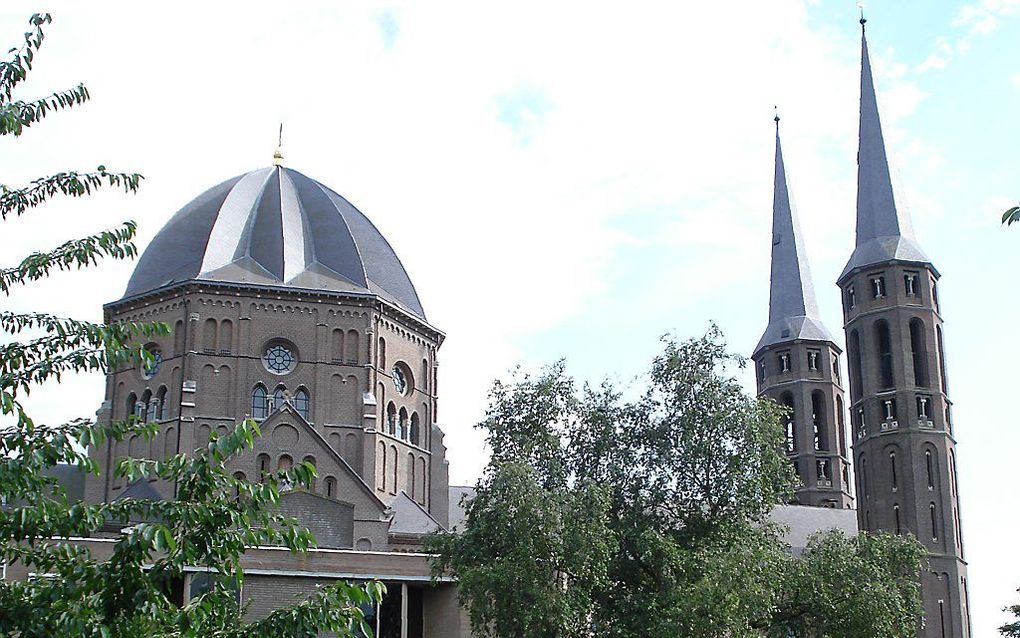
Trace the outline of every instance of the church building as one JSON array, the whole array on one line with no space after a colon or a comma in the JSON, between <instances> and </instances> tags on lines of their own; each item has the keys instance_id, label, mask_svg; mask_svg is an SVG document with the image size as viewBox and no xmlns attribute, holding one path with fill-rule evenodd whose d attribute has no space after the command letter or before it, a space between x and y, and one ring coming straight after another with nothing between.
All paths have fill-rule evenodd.
<instances>
[{"instance_id":1,"label":"church building","mask_svg":"<svg viewBox=\"0 0 1020 638\"><path fill-rule=\"evenodd\" d=\"M264 474L307 461L317 469L314 486L284 492L280 507L314 532L319 547L297 556L283 548L261 547L246 552L240 601L254 618L302 600L319 585L339 580L383 580L389 593L369 619L381 638L467 638L472 634L451 578L433 579L421 539L432 531L456 529L464 517L460 498L472 490L449 485L444 435L438 424L438 353L445 335L429 321L412 282L392 247L363 213L330 187L284 165L278 150L274 165L228 179L197 196L166 223L142 255L121 299L105 305L106 322L164 322L173 331L146 344L156 363L147 367L118 369L108 375L99 420L120 420L132 415L159 424L158 436L105 443L89 450L101 474L66 479L71 494L92 502L174 498L176 485L158 479L126 483L112 472L123 457L159 459L193 451L248 417L259 422L262 436L229 466L236 477L256 481ZM956 465L956 447L944 352L943 316L938 297L939 271L916 243L907 215L894 198L867 47L862 34L856 247L836 282L841 289L848 375L843 373L844 350L822 321L780 143L777 116L770 303L767 328L753 352L758 392L787 407L785 450L798 475L797 504L776 509L775 519L788 525L794 553L812 531L831 528L914 535L928 550L931 564L922 581L926 638L969 638L971 633ZM205 574L196 568L183 582L182 603L205 586ZM106 538L82 539L99 556L116 541L116 529Z\"/></svg>"}]
</instances>

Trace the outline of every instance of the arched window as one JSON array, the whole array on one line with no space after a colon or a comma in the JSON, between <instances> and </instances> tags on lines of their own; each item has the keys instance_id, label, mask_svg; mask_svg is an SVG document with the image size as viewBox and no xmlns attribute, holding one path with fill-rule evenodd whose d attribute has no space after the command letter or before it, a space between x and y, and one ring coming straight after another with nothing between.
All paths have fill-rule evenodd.
<instances>
[{"instance_id":1,"label":"arched window","mask_svg":"<svg viewBox=\"0 0 1020 638\"><path fill-rule=\"evenodd\" d=\"M866 500L870 500L870 493L868 487L867 462L865 457L861 454L860 461L860 477L861 491L865 499Z\"/></svg>"},{"instance_id":2,"label":"arched window","mask_svg":"<svg viewBox=\"0 0 1020 638\"><path fill-rule=\"evenodd\" d=\"M826 433L825 408L825 400L822 392L816 390L811 394L812 408L812 418L814 445L815 450L824 451L829 449Z\"/></svg>"},{"instance_id":3,"label":"arched window","mask_svg":"<svg viewBox=\"0 0 1020 638\"><path fill-rule=\"evenodd\" d=\"M126 399L125 404L125 418L127 419L136 414L137 396L133 393L129 393Z\"/></svg>"},{"instance_id":4,"label":"arched window","mask_svg":"<svg viewBox=\"0 0 1020 638\"><path fill-rule=\"evenodd\" d=\"M216 352L217 334L217 321L213 318L209 318L204 322L203 329L203 352L211 354Z\"/></svg>"},{"instance_id":5,"label":"arched window","mask_svg":"<svg viewBox=\"0 0 1020 638\"><path fill-rule=\"evenodd\" d=\"M146 422L154 422L159 418L160 406L158 396L150 395L148 391L145 393L150 396L147 401L147 405Z\"/></svg>"},{"instance_id":6,"label":"arched window","mask_svg":"<svg viewBox=\"0 0 1020 638\"><path fill-rule=\"evenodd\" d=\"M422 391L428 394L429 388L429 376L428 363L427 359L423 359L421 363L421 381Z\"/></svg>"},{"instance_id":7,"label":"arched window","mask_svg":"<svg viewBox=\"0 0 1020 638\"><path fill-rule=\"evenodd\" d=\"M851 381L851 394L853 399L859 399L863 390L862 385L862 367L860 338L856 328L850 332L848 343L848 364L850 369Z\"/></svg>"},{"instance_id":8,"label":"arched window","mask_svg":"<svg viewBox=\"0 0 1020 638\"><path fill-rule=\"evenodd\" d=\"M359 349L359 333L355 330L349 330L346 336L344 345L346 353L345 358L348 363L358 363L360 350Z\"/></svg>"},{"instance_id":9,"label":"arched window","mask_svg":"<svg viewBox=\"0 0 1020 638\"><path fill-rule=\"evenodd\" d=\"M932 540L937 541L939 536L938 532L937 519L936 506L934 502L930 502L929 508L930 516L931 532Z\"/></svg>"},{"instance_id":10,"label":"arched window","mask_svg":"<svg viewBox=\"0 0 1020 638\"><path fill-rule=\"evenodd\" d=\"M397 415L395 406L391 401L387 406L387 413L386 417L387 431L390 435L396 435L397 419Z\"/></svg>"},{"instance_id":11,"label":"arched window","mask_svg":"<svg viewBox=\"0 0 1020 638\"><path fill-rule=\"evenodd\" d=\"M156 396L157 406L157 411L156 418L159 420L165 420L167 417L167 409L166 404L167 390L166 386L161 386L158 391Z\"/></svg>"},{"instance_id":12,"label":"arched window","mask_svg":"<svg viewBox=\"0 0 1020 638\"><path fill-rule=\"evenodd\" d=\"M278 459L278 470L290 470L293 466L293 461L291 457L287 454L282 454Z\"/></svg>"},{"instance_id":13,"label":"arched window","mask_svg":"<svg viewBox=\"0 0 1020 638\"><path fill-rule=\"evenodd\" d=\"M402 439L406 439L408 435L408 415L406 409L402 407L399 412L397 427L397 436Z\"/></svg>"},{"instance_id":14,"label":"arched window","mask_svg":"<svg viewBox=\"0 0 1020 638\"><path fill-rule=\"evenodd\" d=\"M295 394L293 399L295 408L300 415L307 421L310 419L310 399L309 394L305 388L299 388Z\"/></svg>"},{"instance_id":15,"label":"arched window","mask_svg":"<svg viewBox=\"0 0 1020 638\"><path fill-rule=\"evenodd\" d=\"M780 398L780 402L787 410L785 417L785 431L786 449L787 453L791 453L795 452L797 448L796 435L796 417L794 400L792 394L788 393L783 393Z\"/></svg>"},{"instance_id":16,"label":"arched window","mask_svg":"<svg viewBox=\"0 0 1020 638\"><path fill-rule=\"evenodd\" d=\"M938 353L940 378L943 392L948 393L947 377L946 373L945 360L943 341L943 336L941 326L936 326L937 348Z\"/></svg>"},{"instance_id":17,"label":"arched window","mask_svg":"<svg viewBox=\"0 0 1020 638\"><path fill-rule=\"evenodd\" d=\"M426 478L426 462L424 458L418 457L418 486L419 494L417 499L420 504L424 505L426 501L426 497L425 496L427 487Z\"/></svg>"},{"instance_id":18,"label":"arched window","mask_svg":"<svg viewBox=\"0 0 1020 638\"><path fill-rule=\"evenodd\" d=\"M898 489L898 480L896 458L896 452L889 452L890 468L890 473L892 485L892 488L894 491Z\"/></svg>"},{"instance_id":19,"label":"arched window","mask_svg":"<svg viewBox=\"0 0 1020 638\"><path fill-rule=\"evenodd\" d=\"M411 415L410 427L410 431L409 435L411 444L417 446L421 446L420 427L419 418L417 412L416 412Z\"/></svg>"},{"instance_id":20,"label":"arched window","mask_svg":"<svg viewBox=\"0 0 1020 638\"><path fill-rule=\"evenodd\" d=\"M175 453L177 444L175 427L169 427L166 432L163 443L163 460L168 459Z\"/></svg>"},{"instance_id":21,"label":"arched window","mask_svg":"<svg viewBox=\"0 0 1020 638\"><path fill-rule=\"evenodd\" d=\"M416 492L416 482L415 459L413 453L408 453L407 458L407 495L414 500Z\"/></svg>"},{"instance_id":22,"label":"arched window","mask_svg":"<svg viewBox=\"0 0 1020 638\"><path fill-rule=\"evenodd\" d=\"M955 452L950 449L949 456L949 462L950 482L951 494L953 497L957 497L957 480L956 473Z\"/></svg>"},{"instance_id":23,"label":"arched window","mask_svg":"<svg viewBox=\"0 0 1020 638\"><path fill-rule=\"evenodd\" d=\"M380 337L379 342L377 356L377 365L379 370L384 371L387 369L386 360L386 344L385 339Z\"/></svg>"},{"instance_id":24,"label":"arched window","mask_svg":"<svg viewBox=\"0 0 1020 638\"><path fill-rule=\"evenodd\" d=\"M246 479L244 472L240 471L236 471L233 475L234 479L235 479L239 481L245 481Z\"/></svg>"},{"instance_id":25,"label":"arched window","mask_svg":"<svg viewBox=\"0 0 1020 638\"><path fill-rule=\"evenodd\" d=\"M928 357L926 345L926 333L924 324L922 320L918 318L914 318L909 321L910 336L915 385L921 387L926 387L929 385L928 365Z\"/></svg>"},{"instance_id":26,"label":"arched window","mask_svg":"<svg viewBox=\"0 0 1020 638\"><path fill-rule=\"evenodd\" d=\"M327 476L324 481L324 487L326 497L335 498L336 496L336 479L331 476Z\"/></svg>"},{"instance_id":27,"label":"arched window","mask_svg":"<svg viewBox=\"0 0 1020 638\"><path fill-rule=\"evenodd\" d=\"M382 490L385 491L387 486L387 454L385 442L379 442L379 457L381 460L381 481L380 481Z\"/></svg>"},{"instance_id":28,"label":"arched window","mask_svg":"<svg viewBox=\"0 0 1020 638\"><path fill-rule=\"evenodd\" d=\"M875 323L874 329L876 342L876 351L878 356L879 366L879 383L881 389L886 389L894 387L893 355L890 331L888 323L884 320L880 320Z\"/></svg>"},{"instance_id":29,"label":"arched window","mask_svg":"<svg viewBox=\"0 0 1020 638\"><path fill-rule=\"evenodd\" d=\"M332 340L331 359L335 362L340 362L343 360L344 338L344 331L341 329L334 329L332 333Z\"/></svg>"},{"instance_id":30,"label":"arched window","mask_svg":"<svg viewBox=\"0 0 1020 638\"><path fill-rule=\"evenodd\" d=\"M934 490L933 462L933 458L930 450L925 450L925 457L927 481L927 486L929 490Z\"/></svg>"},{"instance_id":31,"label":"arched window","mask_svg":"<svg viewBox=\"0 0 1020 638\"><path fill-rule=\"evenodd\" d=\"M178 356L183 354L184 346L184 323L180 320L176 322L173 333L174 343L174 355Z\"/></svg>"},{"instance_id":32,"label":"arched window","mask_svg":"<svg viewBox=\"0 0 1020 638\"><path fill-rule=\"evenodd\" d=\"M254 387L251 396L251 418L255 420L264 420L268 415L268 395L265 387L260 384Z\"/></svg>"},{"instance_id":33,"label":"arched window","mask_svg":"<svg viewBox=\"0 0 1020 638\"><path fill-rule=\"evenodd\" d=\"M900 535L902 531L901 528L900 509L898 505L894 505L893 509L894 511L894 518L895 534Z\"/></svg>"},{"instance_id":34,"label":"arched window","mask_svg":"<svg viewBox=\"0 0 1020 638\"><path fill-rule=\"evenodd\" d=\"M260 477L260 480L267 476L270 472L270 457L266 454L259 454L257 459Z\"/></svg>"},{"instance_id":35,"label":"arched window","mask_svg":"<svg viewBox=\"0 0 1020 638\"><path fill-rule=\"evenodd\" d=\"M226 319L221 322L218 338L219 353L228 353L232 351L233 333L233 321Z\"/></svg>"},{"instance_id":36,"label":"arched window","mask_svg":"<svg viewBox=\"0 0 1020 638\"><path fill-rule=\"evenodd\" d=\"M836 411L840 454L845 457L847 454L846 438L845 433L844 407L842 397L838 394L836 397Z\"/></svg>"},{"instance_id":37,"label":"arched window","mask_svg":"<svg viewBox=\"0 0 1020 638\"><path fill-rule=\"evenodd\" d=\"M138 404L138 415L140 419L143 419L147 422L155 420L149 416L155 411L152 408L154 407L151 402L152 395L150 390L145 390Z\"/></svg>"},{"instance_id":38,"label":"arched window","mask_svg":"<svg viewBox=\"0 0 1020 638\"><path fill-rule=\"evenodd\" d=\"M272 403L269 409L271 413L281 409L285 402L286 388L282 385L278 385L273 392Z\"/></svg>"},{"instance_id":39,"label":"arched window","mask_svg":"<svg viewBox=\"0 0 1020 638\"><path fill-rule=\"evenodd\" d=\"M396 493L398 482L398 453L395 445L391 445L390 450L392 478L392 481L390 489L391 493Z\"/></svg>"},{"instance_id":40,"label":"arched window","mask_svg":"<svg viewBox=\"0 0 1020 638\"><path fill-rule=\"evenodd\" d=\"M315 457L310 455L306 455L303 460L303 462L310 465L314 468L316 467L316 461ZM316 477L313 475L311 478L309 486L310 490L314 492L316 489Z\"/></svg>"}]
</instances>

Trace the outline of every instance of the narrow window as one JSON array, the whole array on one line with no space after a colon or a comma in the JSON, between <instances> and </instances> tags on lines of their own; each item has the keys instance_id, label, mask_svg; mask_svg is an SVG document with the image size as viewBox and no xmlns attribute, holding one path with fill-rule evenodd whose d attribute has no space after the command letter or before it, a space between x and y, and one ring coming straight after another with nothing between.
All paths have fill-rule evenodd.
<instances>
[{"instance_id":1,"label":"narrow window","mask_svg":"<svg viewBox=\"0 0 1020 638\"><path fill-rule=\"evenodd\" d=\"M895 534L900 535L902 531L901 527L900 510L899 505L894 505L894 514Z\"/></svg>"},{"instance_id":2,"label":"narrow window","mask_svg":"<svg viewBox=\"0 0 1020 638\"><path fill-rule=\"evenodd\" d=\"M781 403L787 408L785 428L786 436L786 445L787 453L794 453L796 450L796 416L794 402L792 394L788 393L784 393L781 397Z\"/></svg>"},{"instance_id":3,"label":"narrow window","mask_svg":"<svg viewBox=\"0 0 1020 638\"><path fill-rule=\"evenodd\" d=\"M310 419L310 397L308 391L301 387L294 395L294 407L302 417L307 421Z\"/></svg>"},{"instance_id":4,"label":"narrow window","mask_svg":"<svg viewBox=\"0 0 1020 638\"><path fill-rule=\"evenodd\" d=\"M867 473L867 465L866 460L862 455L861 460L861 467L860 471L861 475L860 479L861 485L861 492L863 493L865 500L870 500L870 493L868 488Z\"/></svg>"},{"instance_id":5,"label":"narrow window","mask_svg":"<svg viewBox=\"0 0 1020 638\"><path fill-rule=\"evenodd\" d=\"M938 600L940 623L940 630L942 638L947 638L945 622L944 600Z\"/></svg>"},{"instance_id":6,"label":"narrow window","mask_svg":"<svg viewBox=\"0 0 1020 638\"><path fill-rule=\"evenodd\" d=\"M934 541L938 541L937 521L936 510L936 506L934 502L931 502L929 507L932 539Z\"/></svg>"},{"instance_id":7,"label":"narrow window","mask_svg":"<svg viewBox=\"0 0 1020 638\"><path fill-rule=\"evenodd\" d=\"M943 393L948 394L948 390L943 342L943 336L941 326L936 326L937 346L937 350L939 362L939 369L942 388Z\"/></svg>"},{"instance_id":8,"label":"narrow window","mask_svg":"<svg viewBox=\"0 0 1020 638\"><path fill-rule=\"evenodd\" d=\"M867 429L865 417L865 412L863 408L858 408L858 417L859 425L858 438L862 438L867 435Z\"/></svg>"},{"instance_id":9,"label":"narrow window","mask_svg":"<svg viewBox=\"0 0 1020 638\"><path fill-rule=\"evenodd\" d=\"M885 389L894 387L893 356L891 338L889 326L885 320L877 321L874 329L875 333L877 353L879 358L880 370L880 388Z\"/></svg>"},{"instance_id":10,"label":"narrow window","mask_svg":"<svg viewBox=\"0 0 1020 638\"><path fill-rule=\"evenodd\" d=\"M843 487L844 491L849 492L849 485L850 481L849 474L849 468L846 464L842 464L842 475Z\"/></svg>"},{"instance_id":11,"label":"narrow window","mask_svg":"<svg viewBox=\"0 0 1020 638\"><path fill-rule=\"evenodd\" d=\"M408 435L408 416L405 408L401 408L399 412L396 436L402 439L406 439Z\"/></svg>"},{"instance_id":12,"label":"narrow window","mask_svg":"<svg viewBox=\"0 0 1020 638\"><path fill-rule=\"evenodd\" d=\"M840 454L845 457L847 453L845 430L844 411L842 396L838 395L836 397L837 423Z\"/></svg>"},{"instance_id":13,"label":"narrow window","mask_svg":"<svg viewBox=\"0 0 1020 638\"><path fill-rule=\"evenodd\" d=\"M258 462L260 478L263 478L270 473L270 457L265 454L260 454L258 457Z\"/></svg>"},{"instance_id":14,"label":"narrow window","mask_svg":"<svg viewBox=\"0 0 1020 638\"><path fill-rule=\"evenodd\" d=\"M218 350L220 354L228 354L232 351L233 335L233 323L228 319L221 321L218 338Z\"/></svg>"},{"instance_id":15,"label":"narrow window","mask_svg":"<svg viewBox=\"0 0 1020 638\"><path fill-rule=\"evenodd\" d=\"M379 447L379 456L382 460L381 467L381 489L385 492L387 485L387 454L386 447L384 442L380 442Z\"/></svg>"},{"instance_id":16,"label":"narrow window","mask_svg":"<svg viewBox=\"0 0 1020 638\"><path fill-rule=\"evenodd\" d=\"M386 342L384 338L380 338L378 348L378 366L379 370L386 370L386 359L387 361L386 352Z\"/></svg>"},{"instance_id":17,"label":"narrow window","mask_svg":"<svg viewBox=\"0 0 1020 638\"><path fill-rule=\"evenodd\" d=\"M927 480L927 486L929 490L933 490L934 486L933 467L933 461L932 454L930 450L926 450L925 453L926 468Z\"/></svg>"},{"instance_id":18,"label":"narrow window","mask_svg":"<svg viewBox=\"0 0 1020 638\"><path fill-rule=\"evenodd\" d=\"M955 498L957 495L957 483L955 459L955 452L950 449L949 458L949 466L951 495Z\"/></svg>"},{"instance_id":19,"label":"narrow window","mask_svg":"<svg viewBox=\"0 0 1020 638\"><path fill-rule=\"evenodd\" d=\"M814 391L811 396L812 406L812 418L814 445L814 450L828 450L829 446L825 432L826 421L825 420L825 406L824 395L819 391Z\"/></svg>"},{"instance_id":20,"label":"narrow window","mask_svg":"<svg viewBox=\"0 0 1020 638\"><path fill-rule=\"evenodd\" d=\"M331 498L335 497L336 493L336 479L331 476L326 478L324 482L325 488L325 495Z\"/></svg>"},{"instance_id":21,"label":"narrow window","mask_svg":"<svg viewBox=\"0 0 1020 638\"><path fill-rule=\"evenodd\" d=\"M934 277L931 281L931 287L932 299L934 307L936 312L940 312L940 307L938 294L937 283Z\"/></svg>"},{"instance_id":22,"label":"narrow window","mask_svg":"<svg viewBox=\"0 0 1020 638\"><path fill-rule=\"evenodd\" d=\"M332 333L331 358L333 362L342 362L344 354L344 331L341 329L334 329Z\"/></svg>"},{"instance_id":23,"label":"narrow window","mask_svg":"<svg viewBox=\"0 0 1020 638\"><path fill-rule=\"evenodd\" d=\"M394 404L390 402L387 407L387 432L391 435L396 435L397 420L396 409Z\"/></svg>"},{"instance_id":24,"label":"narrow window","mask_svg":"<svg viewBox=\"0 0 1020 638\"><path fill-rule=\"evenodd\" d=\"M838 355L833 354L831 364L833 377L837 382L840 382L840 371L839 360Z\"/></svg>"},{"instance_id":25,"label":"narrow window","mask_svg":"<svg viewBox=\"0 0 1020 638\"><path fill-rule=\"evenodd\" d=\"M897 408L895 399L888 399L883 402L885 413L885 421L889 422L894 421L897 417Z\"/></svg>"},{"instance_id":26,"label":"narrow window","mask_svg":"<svg viewBox=\"0 0 1020 638\"><path fill-rule=\"evenodd\" d=\"M817 478L820 485L827 486L831 486L831 466L829 460L825 459L820 459L816 461Z\"/></svg>"},{"instance_id":27,"label":"narrow window","mask_svg":"<svg viewBox=\"0 0 1020 638\"><path fill-rule=\"evenodd\" d=\"M929 385L928 365L928 358L926 344L926 334L924 324L920 318L914 318L909 321L910 336L915 385L921 387L926 387Z\"/></svg>"},{"instance_id":28,"label":"narrow window","mask_svg":"<svg viewBox=\"0 0 1020 638\"><path fill-rule=\"evenodd\" d=\"M946 428L951 435L953 431L951 417L951 412L948 404L945 409L945 422Z\"/></svg>"},{"instance_id":29,"label":"narrow window","mask_svg":"<svg viewBox=\"0 0 1020 638\"><path fill-rule=\"evenodd\" d=\"M788 352L784 352L779 354L779 358L780 368L781 373L786 373L790 371L790 357Z\"/></svg>"},{"instance_id":30,"label":"narrow window","mask_svg":"<svg viewBox=\"0 0 1020 638\"><path fill-rule=\"evenodd\" d=\"M880 299L885 297L885 283L884 276L876 276L871 278L873 297L875 299Z\"/></svg>"},{"instance_id":31,"label":"narrow window","mask_svg":"<svg viewBox=\"0 0 1020 638\"><path fill-rule=\"evenodd\" d=\"M904 273L905 295L912 297L917 295L917 273L911 272Z\"/></svg>"},{"instance_id":32,"label":"narrow window","mask_svg":"<svg viewBox=\"0 0 1020 638\"><path fill-rule=\"evenodd\" d=\"M251 399L251 418L255 420L264 420L268 415L268 403L267 390L262 385L256 385L252 392Z\"/></svg>"},{"instance_id":33,"label":"narrow window","mask_svg":"<svg viewBox=\"0 0 1020 638\"><path fill-rule=\"evenodd\" d=\"M896 461L896 456L895 452L890 452L889 456L890 462L890 467L892 486L893 491L896 491L898 488L898 481Z\"/></svg>"},{"instance_id":34,"label":"narrow window","mask_svg":"<svg viewBox=\"0 0 1020 638\"><path fill-rule=\"evenodd\" d=\"M410 424L410 443L416 446L421 446L420 425L419 418L417 412L412 414Z\"/></svg>"},{"instance_id":35,"label":"narrow window","mask_svg":"<svg viewBox=\"0 0 1020 638\"><path fill-rule=\"evenodd\" d=\"M395 494L397 489L398 481L398 458L396 446L390 446L392 465L392 483L390 487L390 492Z\"/></svg>"},{"instance_id":36,"label":"narrow window","mask_svg":"<svg viewBox=\"0 0 1020 638\"><path fill-rule=\"evenodd\" d=\"M766 376L766 365L764 359L757 365L758 371L758 380L759 384L764 383Z\"/></svg>"},{"instance_id":37,"label":"narrow window","mask_svg":"<svg viewBox=\"0 0 1020 638\"><path fill-rule=\"evenodd\" d=\"M852 285L847 288L847 299L848 309L853 309L856 305L856 298L855 289Z\"/></svg>"},{"instance_id":38,"label":"narrow window","mask_svg":"<svg viewBox=\"0 0 1020 638\"><path fill-rule=\"evenodd\" d=\"M928 414L930 398L928 397L919 395L916 399L919 420L923 421L929 419L929 414Z\"/></svg>"},{"instance_id":39,"label":"narrow window","mask_svg":"<svg viewBox=\"0 0 1020 638\"><path fill-rule=\"evenodd\" d=\"M157 393L156 397L157 407L158 405L156 418L160 420L165 420L167 417L167 409L166 404L167 388L163 385Z\"/></svg>"},{"instance_id":40,"label":"narrow window","mask_svg":"<svg viewBox=\"0 0 1020 638\"><path fill-rule=\"evenodd\" d=\"M818 363L819 351L808 351L808 367L810 371L818 371Z\"/></svg>"},{"instance_id":41,"label":"narrow window","mask_svg":"<svg viewBox=\"0 0 1020 638\"><path fill-rule=\"evenodd\" d=\"M851 395L854 400L861 398L863 389L862 372L861 348L859 335L856 329L850 332L848 343L849 349L849 366L851 377Z\"/></svg>"},{"instance_id":42,"label":"narrow window","mask_svg":"<svg viewBox=\"0 0 1020 638\"><path fill-rule=\"evenodd\" d=\"M280 385L273 391L272 403L270 411L273 412L282 408L286 401L286 386Z\"/></svg>"},{"instance_id":43,"label":"narrow window","mask_svg":"<svg viewBox=\"0 0 1020 638\"><path fill-rule=\"evenodd\" d=\"M203 353L212 354L216 352L217 334L217 321L212 318L208 318L203 325Z\"/></svg>"}]
</instances>

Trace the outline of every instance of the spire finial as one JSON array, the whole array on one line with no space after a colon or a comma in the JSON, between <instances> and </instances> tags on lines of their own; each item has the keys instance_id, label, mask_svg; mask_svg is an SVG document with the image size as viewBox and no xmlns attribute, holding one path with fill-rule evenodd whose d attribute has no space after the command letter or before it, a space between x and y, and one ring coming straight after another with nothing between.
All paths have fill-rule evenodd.
<instances>
[{"instance_id":1,"label":"spire finial","mask_svg":"<svg viewBox=\"0 0 1020 638\"><path fill-rule=\"evenodd\" d=\"M778 131L779 124L780 120L780 117L778 113L778 107L774 105L774 118L773 118L775 122L777 130Z\"/></svg>"},{"instance_id":2,"label":"spire finial","mask_svg":"<svg viewBox=\"0 0 1020 638\"><path fill-rule=\"evenodd\" d=\"M862 33L865 29L865 27L867 20L864 14L864 2L862 1L857 3L860 13L860 18L859 22L860 22L862 29Z\"/></svg>"},{"instance_id":3,"label":"spire finial","mask_svg":"<svg viewBox=\"0 0 1020 638\"><path fill-rule=\"evenodd\" d=\"M282 142L283 124L281 121L279 128L278 141L278 145L273 155L274 163L275 166L282 166L283 160L284 158L282 152Z\"/></svg>"}]
</instances>

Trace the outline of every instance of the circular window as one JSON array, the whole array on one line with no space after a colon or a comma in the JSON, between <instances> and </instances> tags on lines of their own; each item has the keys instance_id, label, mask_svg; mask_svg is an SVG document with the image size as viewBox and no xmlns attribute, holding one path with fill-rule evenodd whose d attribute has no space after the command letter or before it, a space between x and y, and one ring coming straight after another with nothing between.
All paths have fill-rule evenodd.
<instances>
[{"instance_id":1,"label":"circular window","mask_svg":"<svg viewBox=\"0 0 1020 638\"><path fill-rule=\"evenodd\" d=\"M162 362L162 353L160 349L153 347L147 348L152 357L151 361L147 361L143 362L142 371L143 378L150 379L154 377L160 369Z\"/></svg>"},{"instance_id":2,"label":"circular window","mask_svg":"<svg viewBox=\"0 0 1020 638\"><path fill-rule=\"evenodd\" d=\"M267 370L275 374L282 375L290 373L295 367L297 362L297 358L293 349L285 344L277 342L269 345L266 349L263 356L263 362Z\"/></svg>"},{"instance_id":3,"label":"circular window","mask_svg":"<svg viewBox=\"0 0 1020 638\"><path fill-rule=\"evenodd\" d=\"M398 363L392 368L391 375L394 387L399 395L404 396L410 393L413 388L413 381L409 369L402 363Z\"/></svg>"}]
</instances>

